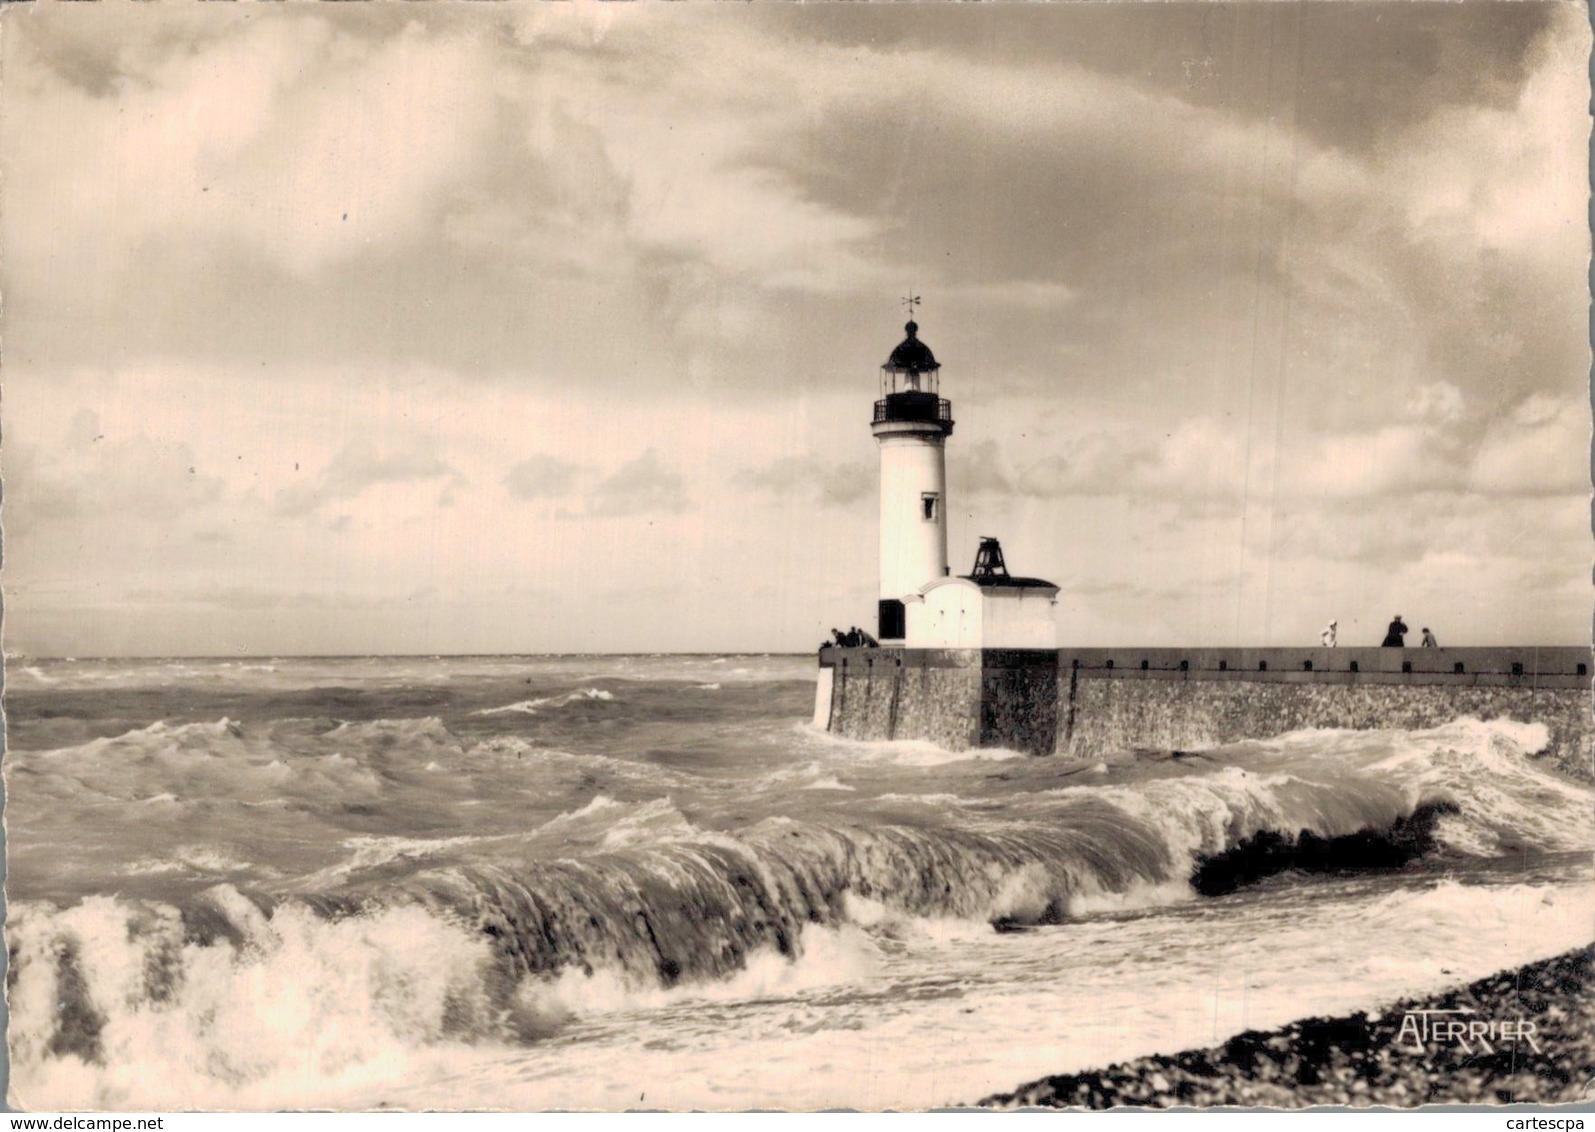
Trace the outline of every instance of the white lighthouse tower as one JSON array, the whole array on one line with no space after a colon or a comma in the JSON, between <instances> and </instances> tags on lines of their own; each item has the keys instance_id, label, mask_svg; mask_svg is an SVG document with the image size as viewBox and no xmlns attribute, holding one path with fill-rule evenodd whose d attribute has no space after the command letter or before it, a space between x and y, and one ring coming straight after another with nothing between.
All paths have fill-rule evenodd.
<instances>
[{"instance_id":1,"label":"white lighthouse tower","mask_svg":"<svg viewBox=\"0 0 1595 1132\"><path fill-rule=\"evenodd\" d=\"M949 401L939 396L939 365L929 347L917 338L918 324L911 320L905 325L906 337L893 351L881 371L881 398L875 402L872 429L880 449L880 573L878 634L883 643L902 645L906 635L905 602L927 585L948 575L945 443L954 428Z\"/></svg>"}]
</instances>

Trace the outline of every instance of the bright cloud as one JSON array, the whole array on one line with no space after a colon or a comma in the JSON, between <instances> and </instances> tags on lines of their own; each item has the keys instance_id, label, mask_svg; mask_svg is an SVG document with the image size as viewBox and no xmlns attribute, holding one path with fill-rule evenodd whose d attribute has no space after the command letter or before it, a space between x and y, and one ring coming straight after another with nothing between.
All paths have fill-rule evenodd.
<instances>
[{"instance_id":1,"label":"bright cloud","mask_svg":"<svg viewBox=\"0 0 1595 1132\"><path fill-rule=\"evenodd\" d=\"M949 449L953 557L967 560L979 534L1000 534L1016 568L1064 582L1067 626L1083 640L1294 641L1337 611L1344 626L1431 602L1452 639L1584 639L1588 626L1587 25L1571 5L1391 6L1187 6L325 7L142 9L60 5L8 18L0 143L8 621L13 647L44 652L806 647L832 623L866 623L873 603L875 451L867 426L878 366L901 332L897 298L913 289L959 423Z\"/></svg>"}]
</instances>

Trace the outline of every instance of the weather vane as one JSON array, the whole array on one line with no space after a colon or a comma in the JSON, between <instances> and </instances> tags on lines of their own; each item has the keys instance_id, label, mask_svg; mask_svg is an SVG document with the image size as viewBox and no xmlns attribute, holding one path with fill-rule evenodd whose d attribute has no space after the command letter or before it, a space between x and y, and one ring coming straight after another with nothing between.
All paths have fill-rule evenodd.
<instances>
[{"instance_id":1,"label":"weather vane","mask_svg":"<svg viewBox=\"0 0 1595 1132\"><path fill-rule=\"evenodd\" d=\"M900 300L909 314L912 319L916 307L921 304L921 298L913 293L911 288L909 294Z\"/></svg>"}]
</instances>

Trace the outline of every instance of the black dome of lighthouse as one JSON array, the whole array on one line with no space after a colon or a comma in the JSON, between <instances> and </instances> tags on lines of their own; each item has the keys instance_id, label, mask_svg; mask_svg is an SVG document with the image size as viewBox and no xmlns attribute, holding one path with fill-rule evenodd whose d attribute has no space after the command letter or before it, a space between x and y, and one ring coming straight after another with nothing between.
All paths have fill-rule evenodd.
<instances>
[{"instance_id":1,"label":"black dome of lighthouse","mask_svg":"<svg viewBox=\"0 0 1595 1132\"><path fill-rule=\"evenodd\" d=\"M907 336L893 351L881 370L881 399L875 403L872 427L878 436L888 433L928 434L938 432L944 437L951 434L953 426L950 402L939 396L939 364L928 346L917 337L918 325L910 320L905 327ZM905 430L904 425L915 426Z\"/></svg>"},{"instance_id":2,"label":"black dome of lighthouse","mask_svg":"<svg viewBox=\"0 0 1595 1132\"><path fill-rule=\"evenodd\" d=\"M939 365L929 347L917 338L918 324L911 320L904 326L907 336L892 352L884 368L887 372L914 374L926 373L939 369Z\"/></svg>"}]
</instances>

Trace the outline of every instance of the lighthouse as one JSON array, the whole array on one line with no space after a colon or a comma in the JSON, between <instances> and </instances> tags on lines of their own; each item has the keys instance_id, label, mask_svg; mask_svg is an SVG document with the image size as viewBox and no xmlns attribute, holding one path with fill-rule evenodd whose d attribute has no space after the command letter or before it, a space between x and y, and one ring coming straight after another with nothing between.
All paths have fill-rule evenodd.
<instances>
[{"instance_id":1,"label":"lighthouse","mask_svg":"<svg viewBox=\"0 0 1595 1132\"><path fill-rule=\"evenodd\" d=\"M912 319L882 368L870 427L880 454L878 644L845 638L821 647L813 724L857 738L927 738L958 751L973 746L1003 746L1043 755L1055 750L1060 685L1055 621L1059 586L1043 579L1010 574L998 539L982 535L971 572L952 577L948 555L946 445L955 428L949 401L940 396L940 365Z\"/></svg>"},{"instance_id":2,"label":"lighthouse","mask_svg":"<svg viewBox=\"0 0 1595 1132\"><path fill-rule=\"evenodd\" d=\"M948 575L945 445L954 428L950 402L939 395L939 365L929 347L918 338L918 324L911 320L905 326L906 337L890 354L880 373L880 397L875 403L871 428L880 451L880 575L877 633L883 643L903 645L906 635L905 604L926 585Z\"/></svg>"},{"instance_id":3,"label":"lighthouse","mask_svg":"<svg viewBox=\"0 0 1595 1132\"><path fill-rule=\"evenodd\" d=\"M1055 647L1054 615L1059 587L1043 579L1009 575L998 540L984 536L971 573L950 577L947 528L946 444L954 429L950 402L939 394L939 364L929 346L918 337L919 325L911 320L905 325L905 335L880 370L880 398L875 402L871 428L880 452L880 566L878 634L882 644L909 649L1050 649Z\"/></svg>"}]
</instances>

